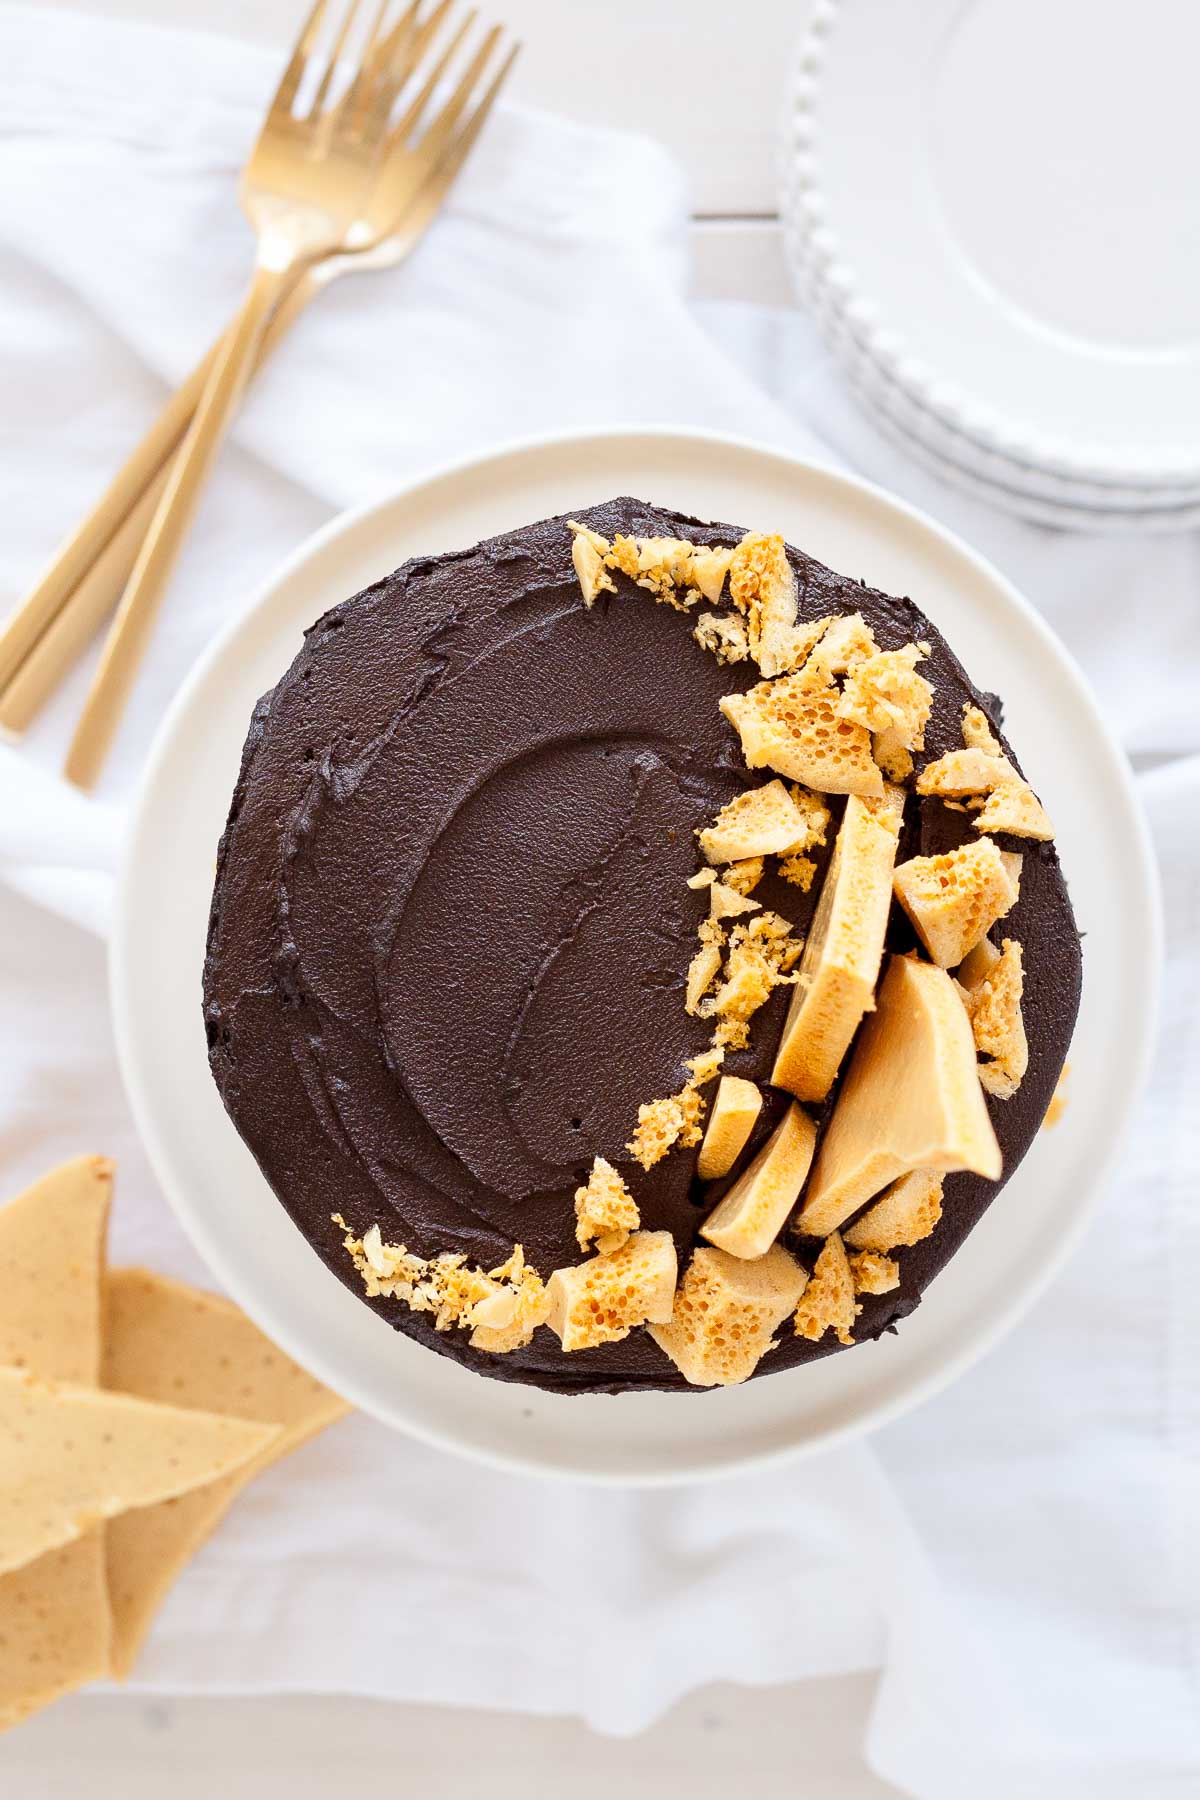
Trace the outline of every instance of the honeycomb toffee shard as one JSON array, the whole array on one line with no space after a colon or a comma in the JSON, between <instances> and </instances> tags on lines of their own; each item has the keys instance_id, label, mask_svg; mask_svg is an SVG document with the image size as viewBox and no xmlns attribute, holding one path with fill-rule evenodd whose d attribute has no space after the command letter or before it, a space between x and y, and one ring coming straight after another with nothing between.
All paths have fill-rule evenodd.
<instances>
[{"instance_id":1,"label":"honeycomb toffee shard","mask_svg":"<svg viewBox=\"0 0 1200 1800\"><path fill-rule=\"evenodd\" d=\"M733 1184L700 1229L705 1239L735 1256L750 1259L763 1255L775 1240L799 1196L812 1162L817 1134L811 1117L794 1102L753 1162Z\"/></svg>"},{"instance_id":2,"label":"honeycomb toffee shard","mask_svg":"<svg viewBox=\"0 0 1200 1800\"><path fill-rule=\"evenodd\" d=\"M934 965L899 955L892 957L879 991L877 1008L864 1027L836 1102L795 1226L805 1236L823 1236L835 1230L865 1202L896 1178L915 1169L968 1170L996 1181L1002 1173L1002 1154L984 1102L970 1025L960 997L947 973Z\"/></svg>"},{"instance_id":3,"label":"honeycomb toffee shard","mask_svg":"<svg viewBox=\"0 0 1200 1800\"><path fill-rule=\"evenodd\" d=\"M717 1248L702 1246L696 1250L680 1284L669 1321L651 1328L649 1336L669 1357L689 1384L702 1387L734 1385L749 1379L772 1344L773 1334L798 1304L806 1283L806 1271L783 1247L775 1246L756 1260L738 1259Z\"/></svg>"},{"instance_id":4,"label":"honeycomb toffee shard","mask_svg":"<svg viewBox=\"0 0 1200 1800\"><path fill-rule=\"evenodd\" d=\"M757 1121L763 1104L762 1092L754 1082L735 1076L721 1076L697 1161L696 1173L701 1180L712 1180L728 1174L744 1148Z\"/></svg>"},{"instance_id":5,"label":"honeycomb toffee shard","mask_svg":"<svg viewBox=\"0 0 1200 1800\"><path fill-rule=\"evenodd\" d=\"M892 895L893 870L903 810L903 794L891 787L878 802L849 797L799 969L799 975L772 1072L772 1082L808 1102L826 1098L862 1018L871 1005L880 969Z\"/></svg>"}]
</instances>

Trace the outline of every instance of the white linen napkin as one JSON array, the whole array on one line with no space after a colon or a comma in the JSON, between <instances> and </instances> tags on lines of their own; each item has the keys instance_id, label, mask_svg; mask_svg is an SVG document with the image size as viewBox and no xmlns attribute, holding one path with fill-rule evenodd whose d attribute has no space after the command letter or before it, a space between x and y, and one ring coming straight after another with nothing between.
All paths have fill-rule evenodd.
<instances>
[{"instance_id":1,"label":"white linen napkin","mask_svg":"<svg viewBox=\"0 0 1200 1800\"><path fill-rule=\"evenodd\" d=\"M672 162L650 143L512 109L498 116L447 212L404 269L343 280L309 311L239 418L178 575L99 800L83 801L55 778L84 677L76 677L23 745L0 752L0 1171L11 1189L66 1154L101 1149L120 1161L113 1255L209 1279L154 1189L114 1072L101 943L124 804L164 705L199 651L275 561L332 513L449 456L538 429L661 420L724 428L847 461L948 519L1018 579L1083 661L1131 749L1174 759L1143 779L1167 883L1171 963L1162 1054L1152 1094L1101 1221L1033 1316L957 1386L868 1442L772 1474L664 1493L602 1492L492 1474L352 1418L257 1482L172 1594L134 1684L159 1691L333 1690L583 1716L601 1730L636 1731L696 1684L723 1678L758 1683L882 1667L868 1750L877 1770L924 1800L1178 1796L1200 1773L1196 1696L1200 1571L1193 1533L1200 1431L1200 1346L1195 1305L1200 849L1200 651L1195 538L1097 542L1017 524L912 469L853 412L797 314L684 304L684 193ZM214 39L0 7L0 456L8 545L0 601L14 600L229 313L247 270L249 239L233 203L236 174L277 74L275 60Z\"/></svg>"}]
</instances>

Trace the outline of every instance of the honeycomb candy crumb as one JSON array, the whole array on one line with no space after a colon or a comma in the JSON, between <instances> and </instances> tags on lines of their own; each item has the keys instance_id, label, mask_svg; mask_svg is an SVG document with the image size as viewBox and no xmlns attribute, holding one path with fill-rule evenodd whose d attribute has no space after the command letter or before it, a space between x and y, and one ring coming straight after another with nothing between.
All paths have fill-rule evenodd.
<instances>
[{"instance_id":1,"label":"honeycomb candy crumb","mask_svg":"<svg viewBox=\"0 0 1200 1800\"><path fill-rule=\"evenodd\" d=\"M898 1288L900 1284L899 1266L895 1259L875 1251L864 1250L851 1253L848 1259L856 1293L875 1296L885 1294Z\"/></svg>"},{"instance_id":2,"label":"honeycomb candy crumb","mask_svg":"<svg viewBox=\"0 0 1200 1800\"><path fill-rule=\"evenodd\" d=\"M432 1258L420 1258L404 1246L385 1243L377 1223L357 1238L339 1213L331 1219L343 1232L343 1244L363 1282L367 1297L396 1298L415 1312L433 1314L437 1331L475 1326L471 1342L474 1347L507 1351L527 1344L545 1316L545 1287L536 1271L525 1263L523 1249L516 1244L505 1264L489 1272L470 1266L462 1253L443 1252Z\"/></svg>"},{"instance_id":3,"label":"honeycomb candy crumb","mask_svg":"<svg viewBox=\"0 0 1200 1800\"><path fill-rule=\"evenodd\" d=\"M700 1090L715 1078L724 1057L724 1047L717 1045L688 1061L689 1078L681 1090L675 1094L639 1106L637 1128L626 1147L646 1171L652 1168L677 1144L685 1148L698 1144L702 1137L701 1123L706 1101Z\"/></svg>"},{"instance_id":4,"label":"honeycomb candy crumb","mask_svg":"<svg viewBox=\"0 0 1200 1800\"><path fill-rule=\"evenodd\" d=\"M777 914L765 910L745 924L732 927L722 984L716 992L713 1008L718 1021L714 1034L717 1044L740 1050L749 1042L749 1021L778 985L792 980L791 972L803 949L802 943L791 935L791 925Z\"/></svg>"},{"instance_id":5,"label":"honeycomb candy crumb","mask_svg":"<svg viewBox=\"0 0 1200 1800\"><path fill-rule=\"evenodd\" d=\"M744 620L736 614L708 612L699 617L693 629L693 637L700 647L712 654L723 664L737 663L750 659L749 637Z\"/></svg>"},{"instance_id":6,"label":"honeycomb candy crumb","mask_svg":"<svg viewBox=\"0 0 1200 1800\"><path fill-rule=\"evenodd\" d=\"M1068 1082L1070 1071L1070 1062L1064 1064L1042 1122L1042 1129L1053 1129L1060 1121L1069 1103Z\"/></svg>"},{"instance_id":7,"label":"honeycomb candy crumb","mask_svg":"<svg viewBox=\"0 0 1200 1800\"><path fill-rule=\"evenodd\" d=\"M778 869L780 876L786 881L798 887L805 892L809 891L817 871L817 864L811 859L798 854L792 854L780 859Z\"/></svg>"},{"instance_id":8,"label":"honeycomb candy crumb","mask_svg":"<svg viewBox=\"0 0 1200 1800\"><path fill-rule=\"evenodd\" d=\"M737 892L744 894L751 893L763 876L765 865L764 856L758 855L740 859L724 868L721 873L721 878L725 885Z\"/></svg>"}]
</instances>

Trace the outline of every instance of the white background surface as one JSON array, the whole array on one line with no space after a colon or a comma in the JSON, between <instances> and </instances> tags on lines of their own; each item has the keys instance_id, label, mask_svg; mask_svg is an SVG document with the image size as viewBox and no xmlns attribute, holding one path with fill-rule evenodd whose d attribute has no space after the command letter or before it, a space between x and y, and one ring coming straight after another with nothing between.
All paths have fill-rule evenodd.
<instances>
[{"instance_id":1,"label":"white background surface","mask_svg":"<svg viewBox=\"0 0 1200 1800\"><path fill-rule=\"evenodd\" d=\"M752 1779L759 1800L881 1800L897 1791L868 1774L858 1751L874 1682L859 1676L761 1691L723 1687L692 1696L649 1732L631 1742L598 1738L576 1723L434 1710L333 1697L152 1702L102 1695L79 1696L39 1717L6 1742L0 1764L0 1794L31 1800L72 1800L84 1787L97 1800L209 1800L218 1793L232 1800L316 1800L317 1795L352 1791L368 1800L404 1789L457 1798L486 1791L491 1800L543 1794L562 1781L582 1800L621 1791L632 1800L687 1792L690 1800L713 1800ZM653 132L675 152L692 180L694 291L705 298L779 302L789 297L775 219L774 149L784 66L805 19L802 0L504 0L497 11L526 41L513 85L516 97L588 120ZM306 0L75 0L74 10L198 27L285 47L295 34Z\"/></svg>"}]
</instances>

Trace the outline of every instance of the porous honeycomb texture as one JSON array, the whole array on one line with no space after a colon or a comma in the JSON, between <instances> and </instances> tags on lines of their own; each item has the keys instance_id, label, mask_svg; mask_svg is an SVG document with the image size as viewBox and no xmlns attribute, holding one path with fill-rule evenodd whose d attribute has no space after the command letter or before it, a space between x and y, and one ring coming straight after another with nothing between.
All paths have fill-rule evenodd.
<instances>
[{"instance_id":1,"label":"porous honeycomb texture","mask_svg":"<svg viewBox=\"0 0 1200 1800\"><path fill-rule=\"evenodd\" d=\"M651 1334L693 1386L735 1385L747 1379L771 1345L772 1334L792 1310L804 1288L805 1274L799 1263L777 1245L764 1256L749 1263L709 1246L697 1248L678 1288L669 1324L652 1328Z\"/></svg>"}]
</instances>

